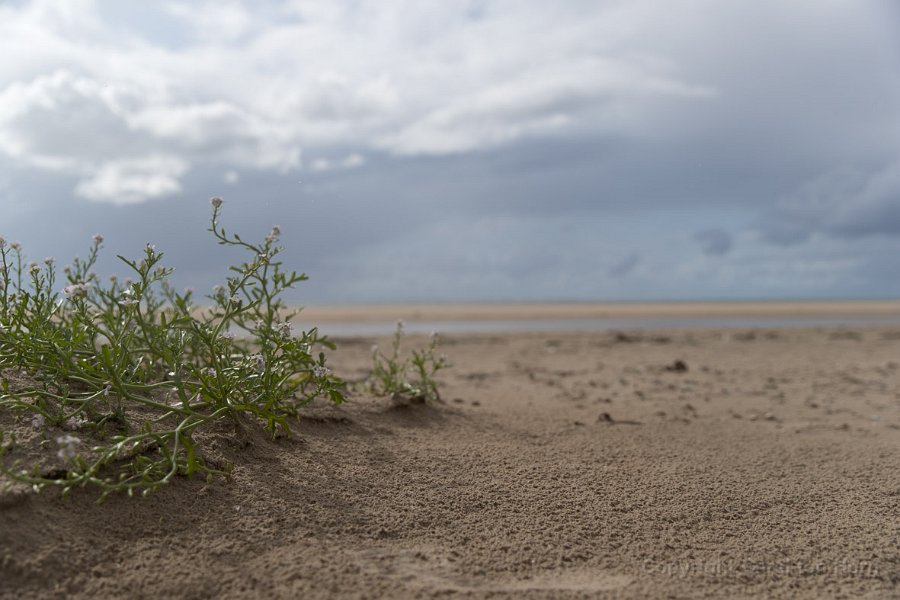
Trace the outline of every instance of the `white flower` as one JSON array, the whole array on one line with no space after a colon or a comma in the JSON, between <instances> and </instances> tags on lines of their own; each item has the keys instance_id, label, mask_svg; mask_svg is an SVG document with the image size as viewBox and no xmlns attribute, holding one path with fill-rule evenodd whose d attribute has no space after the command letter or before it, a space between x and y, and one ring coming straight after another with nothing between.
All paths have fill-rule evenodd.
<instances>
[{"instance_id":1,"label":"white flower","mask_svg":"<svg viewBox=\"0 0 900 600\"><path fill-rule=\"evenodd\" d=\"M94 244L99 246L99 245L103 243L104 239L102 235L98 233L92 237Z\"/></svg>"},{"instance_id":2,"label":"white flower","mask_svg":"<svg viewBox=\"0 0 900 600\"><path fill-rule=\"evenodd\" d=\"M29 272L33 274L36 274L40 272L40 267L37 263L33 261L29 263L28 268Z\"/></svg>"},{"instance_id":3,"label":"white flower","mask_svg":"<svg viewBox=\"0 0 900 600\"><path fill-rule=\"evenodd\" d=\"M278 239L281 234L280 226L275 225L277 226L273 226L269 234L266 238L267 241L272 242Z\"/></svg>"},{"instance_id":4,"label":"white flower","mask_svg":"<svg viewBox=\"0 0 900 600\"><path fill-rule=\"evenodd\" d=\"M10 244L11 248L16 251L20 251L21 250L21 246L20 242L15 241Z\"/></svg>"},{"instance_id":5,"label":"white flower","mask_svg":"<svg viewBox=\"0 0 900 600\"><path fill-rule=\"evenodd\" d=\"M53 256L49 256L44 258L44 264L50 267L55 263L55 259Z\"/></svg>"},{"instance_id":6,"label":"white flower","mask_svg":"<svg viewBox=\"0 0 900 600\"><path fill-rule=\"evenodd\" d=\"M285 337L290 337L292 333L293 323L289 322L284 322L279 325L279 330L281 334Z\"/></svg>"},{"instance_id":7,"label":"white flower","mask_svg":"<svg viewBox=\"0 0 900 600\"><path fill-rule=\"evenodd\" d=\"M313 373L316 378L319 379L326 377L331 371L327 368L321 365L315 365L313 368Z\"/></svg>"},{"instance_id":8,"label":"white flower","mask_svg":"<svg viewBox=\"0 0 900 600\"><path fill-rule=\"evenodd\" d=\"M87 425L88 420L82 416L73 416L68 419L62 424L62 428L69 431L76 431L82 428L86 423Z\"/></svg>"},{"instance_id":9,"label":"white flower","mask_svg":"<svg viewBox=\"0 0 900 600\"><path fill-rule=\"evenodd\" d=\"M223 203L223 202L222 198L216 196L210 199L210 203L214 208L218 209Z\"/></svg>"},{"instance_id":10,"label":"white flower","mask_svg":"<svg viewBox=\"0 0 900 600\"><path fill-rule=\"evenodd\" d=\"M45 417L41 414L35 414L31 421L31 425L35 430L39 430L43 429L46 423Z\"/></svg>"},{"instance_id":11,"label":"white flower","mask_svg":"<svg viewBox=\"0 0 900 600\"><path fill-rule=\"evenodd\" d=\"M88 293L88 286L82 283L78 283L67 286L63 290L66 296L73 299L86 297Z\"/></svg>"},{"instance_id":12,"label":"white flower","mask_svg":"<svg viewBox=\"0 0 900 600\"><path fill-rule=\"evenodd\" d=\"M260 372L265 371L266 364L265 357L261 354L257 354L252 357L256 362L256 370Z\"/></svg>"},{"instance_id":13,"label":"white flower","mask_svg":"<svg viewBox=\"0 0 900 600\"><path fill-rule=\"evenodd\" d=\"M78 454L78 447L81 443L80 438L67 434L57 438L56 441L59 446L59 449L57 453L58 458L67 462L75 458Z\"/></svg>"}]
</instances>

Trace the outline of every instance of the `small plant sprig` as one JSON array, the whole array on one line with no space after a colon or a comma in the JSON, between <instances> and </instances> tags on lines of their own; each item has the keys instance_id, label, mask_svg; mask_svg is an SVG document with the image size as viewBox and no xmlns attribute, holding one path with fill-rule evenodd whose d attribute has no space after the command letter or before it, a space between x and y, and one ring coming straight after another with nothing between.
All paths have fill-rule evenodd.
<instances>
[{"instance_id":1,"label":"small plant sprig","mask_svg":"<svg viewBox=\"0 0 900 600\"><path fill-rule=\"evenodd\" d=\"M408 399L431 402L439 401L440 397L435 376L438 371L448 366L446 356L437 353L439 339L436 333L431 334L428 346L422 350L412 350L409 356L402 358L400 348L404 333L402 321L398 321L392 342L390 355L385 355L375 346L372 351L373 364L370 379L370 387L375 394L381 396L390 396L396 399Z\"/></svg>"},{"instance_id":2,"label":"small plant sprig","mask_svg":"<svg viewBox=\"0 0 900 600\"><path fill-rule=\"evenodd\" d=\"M52 258L25 268L21 246L0 240L0 411L11 411L40 431L46 445L56 443L58 462L53 468L11 460L18 441L0 431L0 476L31 485L36 491L55 485L65 493L84 485L101 489L101 500L112 492L149 493L169 483L176 476L228 476L232 467L207 461L195 434L227 420L239 430L261 421L273 436L280 430L290 435L289 419L298 416L298 409L318 396L341 403L343 382L331 373L321 348L334 349L334 345L314 328L295 335L281 294L307 278L302 274L284 271L278 257L280 229L275 226L260 245L246 242L236 234L230 235L217 223L223 200L213 197L210 230L220 244L242 248L250 253L249 261L230 267L233 274L212 296L213 309L200 312L192 303L191 292L177 294L167 280L173 269L162 265L163 254L148 244L140 261L119 256L133 276L121 282L113 276L105 287L93 271L104 238L96 234L86 259L76 259L64 271L68 282L61 295L54 291L56 272ZM14 386L10 381L11 373L19 374Z\"/></svg>"}]
</instances>

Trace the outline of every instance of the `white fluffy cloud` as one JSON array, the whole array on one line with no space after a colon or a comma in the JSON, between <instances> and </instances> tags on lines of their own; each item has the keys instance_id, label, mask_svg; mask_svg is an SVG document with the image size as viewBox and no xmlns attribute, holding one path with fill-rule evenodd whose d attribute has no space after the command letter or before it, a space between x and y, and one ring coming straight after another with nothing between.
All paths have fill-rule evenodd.
<instances>
[{"instance_id":1,"label":"white fluffy cloud","mask_svg":"<svg viewBox=\"0 0 900 600\"><path fill-rule=\"evenodd\" d=\"M107 161L98 166L90 176L83 179L77 184L75 191L77 195L96 202L107 202L115 204L132 204L177 193L182 189L179 178L188 171L189 165L179 157L154 155L140 158Z\"/></svg>"},{"instance_id":2,"label":"white fluffy cloud","mask_svg":"<svg viewBox=\"0 0 900 600\"><path fill-rule=\"evenodd\" d=\"M220 170L270 170L282 173L303 168L302 153L328 155L338 148L356 148L345 160L320 158L307 166L319 172L343 170L361 165L365 152L378 151L399 155L457 154L489 149L523 139L587 131L625 133L640 128L640 113L654 102L674 97L701 101L715 92L707 84L682 80L663 62L643 56L608 56L612 31L636 17L616 4L557 7L544 3L474 2L422 5L400 2L323 3L163 2L153 8L129 9L108 0L83 0L61 3L37 0L0 8L0 54L23 58L0 66L0 151L24 167L60 172L75 177L77 194L99 202L139 202L178 193L179 179L192 167L210 165ZM135 183L153 183L143 194Z\"/></svg>"},{"instance_id":3,"label":"white fluffy cloud","mask_svg":"<svg viewBox=\"0 0 900 600\"><path fill-rule=\"evenodd\" d=\"M454 98L407 125L397 133L384 136L379 143L399 154L448 154L487 149L528 136L552 135L561 130L587 127L619 133L631 132L636 122L628 116L649 99L668 96L699 98L713 96L715 91L707 86L691 85L648 73L626 62L590 57L573 63L526 71L505 81L486 85L484 89Z\"/></svg>"},{"instance_id":4,"label":"white fluffy cloud","mask_svg":"<svg viewBox=\"0 0 900 600\"><path fill-rule=\"evenodd\" d=\"M300 167L300 147L292 137L284 134L278 124L224 101L182 102L130 83L106 83L65 69L27 81L12 83L0 93L0 151L21 165L75 176L80 180L76 187L78 195L97 201L122 202L118 186L109 184L113 179L128 178L128 204L178 193L181 189L178 180L193 163L233 165L248 168L288 171ZM144 194L136 184L141 181L153 183ZM148 154L171 157L165 160L146 158ZM139 177L132 175L136 170L143 174Z\"/></svg>"}]
</instances>

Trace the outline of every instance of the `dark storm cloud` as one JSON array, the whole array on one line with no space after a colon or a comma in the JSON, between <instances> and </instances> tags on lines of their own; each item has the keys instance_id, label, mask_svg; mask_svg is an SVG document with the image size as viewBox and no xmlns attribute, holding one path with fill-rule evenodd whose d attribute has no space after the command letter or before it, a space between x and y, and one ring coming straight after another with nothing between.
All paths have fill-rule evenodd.
<instances>
[{"instance_id":1,"label":"dark storm cloud","mask_svg":"<svg viewBox=\"0 0 900 600\"><path fill-rule=\"evenodd\" d=\"M611 266L609 270L609 275L614 278L621 278L626 276L634 270L639 264L641 259L639 254L635 253L631 253Z\"/></svg>"},{"instance_id":2,"label":"dark storm cloud","mask_svg":"<svg viewBox=\"0 0 900 600\"><path fill-rule=\"evenodd\" d=\"M732 246L733 240L731 234L724 230L720 229L705 229L694 234L694 239L701 244L704 254L712 256L723 256L727 254Z\"/></svg>"},{"instance_id":3,"label":"dark storm cloud","mask_svg":"<svg viewBox=\"0 0 900 600\"><path fill-rule=\"evenodd\" d=\"M840 168L826 173L806 183L794 193L783 199L762 221L761 230L765 238L779 244L801 243L816 233L851 239L874 235L900 236L900 163L894 163L882 168L866 172L859 169Z\"/></svg>"}]
</instances>

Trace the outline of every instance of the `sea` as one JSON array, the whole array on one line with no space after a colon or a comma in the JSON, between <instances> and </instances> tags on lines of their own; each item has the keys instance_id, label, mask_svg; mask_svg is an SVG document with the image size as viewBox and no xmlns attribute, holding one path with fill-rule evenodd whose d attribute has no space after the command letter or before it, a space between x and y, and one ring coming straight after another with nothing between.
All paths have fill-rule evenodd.
<instances>
[{"instance_id":1,"label":"sea","mask_svg":"<svg viewBox=\"0 0 900 600\"><path fill-rule=\"evenodd\" d=\"M733 316L689 317L582 318L467 320L416 320L404 322L404 332L414 334L427 334L435 332L443 334L536 332L581 332L699 329L770 329L827 327L832 328L845 328L883 326L900 326L900 315L793 316L765 316L737 317ZM376 336L391 334L396 328L396 321L327 322L316 324L297 319L296 326L307 329L317 324L321 334L333 337Z\"/></svg>"}]
</instances>

